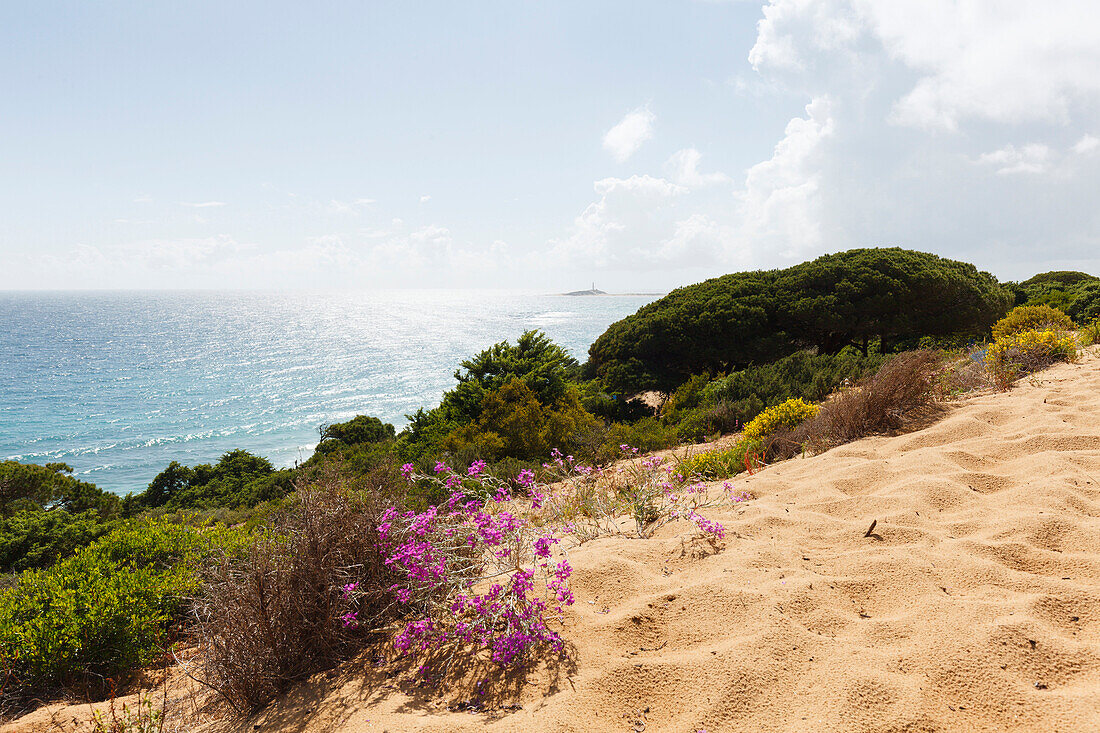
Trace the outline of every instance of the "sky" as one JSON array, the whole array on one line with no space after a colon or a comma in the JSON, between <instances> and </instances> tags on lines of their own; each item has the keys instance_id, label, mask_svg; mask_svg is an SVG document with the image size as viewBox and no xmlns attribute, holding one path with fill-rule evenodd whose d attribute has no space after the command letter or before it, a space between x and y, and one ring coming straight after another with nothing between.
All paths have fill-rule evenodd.
<instances>
[{"instance_id":1,"label":"sky","mask_svg":"<svg viewBox=\"0 0 1100 733\"><path fill-rule=\"evenodd\" d=\"M664 291L727 272L778 267L853 247L900 246L973 262L1005 281L1052 269L1100 270L1100 7L1096 0L702 0L410 2L10 2L0 10L0 289L155 288L520 288L554 292L596 286L607 291Z\"/></svg>"}]
</instances>

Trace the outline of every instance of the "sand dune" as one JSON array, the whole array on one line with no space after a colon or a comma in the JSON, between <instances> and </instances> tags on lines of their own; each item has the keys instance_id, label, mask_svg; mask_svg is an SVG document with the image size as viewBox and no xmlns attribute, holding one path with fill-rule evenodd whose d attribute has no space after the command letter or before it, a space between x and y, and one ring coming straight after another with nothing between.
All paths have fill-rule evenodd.
<instances>
[{"instance_id":1,"label":"sand dune","mask_svg":"<svg viewBox=\"0 0 1100 733\"><path fill-rule=\"evenodd\" d=\"M910 731L979 730L1100 731L1100 358L1087 354L1079 364L1057 366L1003 394L981 396L948 407L941 421L907 435L866 439L814 457L783 462L736 483L758 497L736 511L713 514L732 530L720 552L684 543L682 527L668 526L654 540L602 539L571 551L576 599L564 632L573 646L573 659L552 670L535 670L527 680L495 680L479 688L460 684L442 693L406 683L382 660L362 660L312 680L254 719L233 726L241 730L458 731Z\"/></svg>"},{"instance_id":2,"label":"sand dune","mask_svg":"<svg viewBox=\"0 0 1100 733\"><path fill-rule=\"evenodd\" d=\"M685 545L673 525L653 540L603 539L571 551L577 604L567 621L566 636L575 646L575 668L559 669L556 683L544 669L516 694L504 684L437 693L392 682L392 689L372 690L355 670L315 680L241 729L439 731L773 731L1100 730L1100 359L1088 354L1079 364L1057 366L1005 393L977 397L947 408L946 416L925 429L899 436L869 438L814 457L778 464L736 483L758 497L737 512L714 514L733 531L720 552Z\"/></svg>"}]
</instances>

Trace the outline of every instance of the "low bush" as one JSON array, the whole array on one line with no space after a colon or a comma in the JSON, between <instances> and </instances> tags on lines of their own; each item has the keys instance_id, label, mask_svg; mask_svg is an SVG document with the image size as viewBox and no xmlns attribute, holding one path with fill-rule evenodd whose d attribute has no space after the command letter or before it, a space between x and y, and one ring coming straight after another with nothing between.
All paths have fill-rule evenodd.
<instances>
[{"instance_id":1,"label":"low bush","mask_svg":"<svg viewBox=\"0 0 1100 733\"><path fill-rule=\"evenodd\" d=\"M1077 355L1077 342L1073 335L1055 327L1041 330L1028 330L1012 332L997 339L986 351L986 365L999 388L1005 388L1019 377L1046 367L1057 361L1073 361Z\"/></svg>"},{"instance_id":2,"label":"low bush","mask_svg":"<svg viewBox=\"0 0 1100 733\"><path fill-rule=\"evenodd\" d=\"M8 665L8 678L2 694L11 703L64 688L78 688L91 695L105 694L110 680L155 660L164 650L169 628L179 619L183 600L198 589L197 566L214 546L239 546L241 539L236 533L215 529L203 530L160 522L139 522L116 530L48 569L25 571L15 587L0 592L0 656Z\"/></svg>"},{"instance_id":3,"label":"low bush","mask_svg":"<svg viewBox=\"0 0 1100 733\"><path fill-rule=\"evenodd\" d=\"M1082 346L1088 346L1100 343L1100 318L1084 325L1079 328L1078 335L1079 340Z\"/></svg>"},{"instance_id":4,"label":"low bush","mask_svg":"<svg viewBox=\"0 0 1100 733\"><path fill-rule=\"evenodd\" d=\"M745 426L742 435L744 441L758 441L766 435L785 429L791 429L805 421L817 415L820 409L818 405L809 403L800 398L795 398L766 409L757 416Z\"/></svg>"},{"instance_id":5,"label":"low bush","mask_svg":"<svg viewBox=\"0 0 1100 733\"><path fill-rule=\"evenodd\" d=\"M393 611L390 587L398 577L385 563L377 542L377 527L386 508L402 502L400 477L381 471L362 478L360 487L350 486L331 472L314 484L298 488L294 501L273 517L264 535L253 543L244 557L223 553L206 569L203 592L193 605L194 635L202 649L197 676L240 711L256 710L299 679L331 666L363 647L368 638L345 620L352 607L351 592L355 590L355 608L364 627L371 628L386 622Z\"/></svg>"},{"instance_id":6,"label":"low bush","mask_svg":"<svg viewBox=\"0 0 1100 733\"><path fill-rule=\"evenodd\" d=\"M900 353L890 359L872 376L825 402L816 416L789 430L778 430L763 438L768 459L783 459L800 453L808 449L817 452L867 436L900 428L913 413L934 400L933 384L943 357L942 352L926 351Z\"/></svg>"},{"instance_id":7,"label":"low bush","mask_svg":"<svg viewBox=\"0 0 1100 733\"><path fill-rule=\"evenodd\" d=\"M1048 330L1071 330L1075 327L1069 316L1056 308L1044 304L1042 305L1020 306L1013 309L1003 318L995 323L992 328L993 337L995 341L1025 331Z\"/></svg>"},{"instance_id":8,"label":"low bush","mask_svg":"<svg viewBox=\"0 0 1100 733\"><path fill-rule=\"evenodd\" d=\"M0 519L0 572L20 572L30 569L47 567L106 534L117 525L117 521L104 522L98 512L93 510L71 514L64 510L56 509L51 511L25 511Z\"/></svg>"},{"instance_id":9,"label":"low bush","mask_svg":"<svg viewBox=\"0 0 1100 733\"><path fill-rule=\"evenodd\" d=\"M225 507L234 508L254 506L264 501L277 500L288 494L292 489L293 472L289 470L276 470L268 460L239 448L226 453L214 464L204 464L188 467L174 461L163 471L155 477L145 491L128 497L127 506L132 514L144 509L164 507L170 510L198 510Z\"/></svg>"},{"instance_id":10,"label":"low bush","mask_svg":"<svg viewBox=\"0 0 1100 733\"><path fill-rule=\"evenodd\" d=\"M761 403L758 408L748 404L740 417L742 423L749 421L764 408L798 397L810 402L818 402L846 382L855 382L877 369L885 358L879 354L863 355L859 349L848 347L835 354L815 354L805 351L797 352L774 362L752 366L712 381L706 388L705 404L716 405L725 402L735 406L746 400L757 400Z\"/></svg>"},{"instance_id":11,"label":"low bush","mask_svg":"<svg viewBox=\"0 0 1100 733\"><path fill-rule=\"evenodd\" d=\"M680 460L677 466L677 472L689 478L712 480L719 480L729 478L746 470L753 465L757 455L762 453L760 441L741 440L731 448L692 454Z\"/></svg>"},{"instance_id":12,"label":"low bush","mask_svg":"<svg viewBox=\"0 0 1100 733\"><path fill-rule=\"evenodd\" d=\"M598 455L593 458L593 462L602 463L613 461L621 456L620 446L625 444L637 448L644 453L673 447L680 442L676 426L664 424L658 417L647 417L633 424L617 423L611 425L608 429Z\"/></svg>"}]
</instances>

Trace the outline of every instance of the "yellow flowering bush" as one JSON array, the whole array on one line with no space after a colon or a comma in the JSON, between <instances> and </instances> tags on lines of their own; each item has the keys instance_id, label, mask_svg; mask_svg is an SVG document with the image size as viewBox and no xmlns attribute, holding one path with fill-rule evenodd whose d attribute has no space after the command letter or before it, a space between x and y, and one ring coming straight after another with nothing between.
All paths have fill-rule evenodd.
<instances>
[{"instance_id":1,"label":"yellow flowering bush","mask_svg":"<svg viewBox=\"0 0 1100 733\"><path fill-rule=\"evenodd\" d=\"M986 364L999 385L1003 387L1019 376L1043 368L1056 361L1073 361L1077 356L1077 342L1073 335L1060 329L1050 329L1036 330L1032 329L1008 334L996 339L986 352Z\"/></svg>"},{"instance_id":2,"label":"yellow flowering bush","mask_svg":"<svg viewBox=\"0 0 1100 733\"><path fill-rule=\"evenodd\" d=\"M806 420L816 416L820 410L820 406L807 402L799 397L766 409L744 427L742 440L747 441L754 441L759 440L766 435L781 429L788 429L793 428Z\"/></svg>"},{"instance_id":3,"label":"yellow flowering bush","mask_svg":"<svg viewBox=\"0 0 1100 733\"><path fill-rule=\"evenodd\" d=\"M1056 308L1045 304L1034 306L1019 306L1010 311L1006 316L995 323L992 328L992 334L995 341L1016 334L1024 332L1071 330L1075 327L1068 315Z\"/></svg>"}]
</instances>

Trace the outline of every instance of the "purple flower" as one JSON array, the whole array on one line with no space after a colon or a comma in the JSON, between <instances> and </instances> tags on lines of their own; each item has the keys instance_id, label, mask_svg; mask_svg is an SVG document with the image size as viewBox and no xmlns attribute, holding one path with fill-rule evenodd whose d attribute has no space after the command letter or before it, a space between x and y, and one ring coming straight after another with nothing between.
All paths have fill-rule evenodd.
<instances>
[{"instance_id":1,"label":"purple flower","mask_svg":"<svg viewBox=\"0 0 1100 733\"><path fill-rule=\"evenodd\" d=\"M551 546L561 541L557 538L544 536L534 542L535 553L536 557L543 558L549 558L551 553Z\"/></svg>"}]
</instances>

